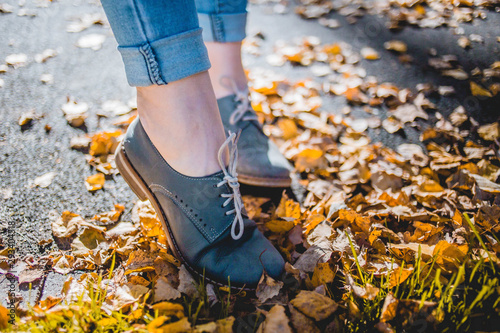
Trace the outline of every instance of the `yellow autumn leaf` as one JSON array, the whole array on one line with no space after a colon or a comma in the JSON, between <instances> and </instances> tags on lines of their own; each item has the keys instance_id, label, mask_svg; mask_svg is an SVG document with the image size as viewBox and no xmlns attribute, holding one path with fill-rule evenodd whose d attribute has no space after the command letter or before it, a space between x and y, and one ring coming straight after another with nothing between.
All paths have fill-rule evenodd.
<instances>
[{"instance_id":1,"label":"yellow autumn leaf","mask_svg":"<svg viewBox=\"0 0 500 333\"><path fill-rule=\"evenodd\" d=\"M436 245L433 252L433 255L436 256L436 262L438 265L449 273L457 271L461 263L465 260L468 250L468 245L457 245L449 243L445 240L440 240Z\"/></svg>"},{"instance_id":2,"label":"yellow autumn leaf","mask_svg":"<svg viewBox=\"0 0 500 333\"><path fill-rule=\"evenodd\" d=\"M281 197L280 203L275 212L275 213L278 217L285 218L299 218L301 217L301 213L300 204L291 199L289 199L287 195L283 193L282 199Z\"/></svg>"},{"instance_id":3,"label":"yellow autumn leaf","mask_svg":"<svg viewBox=\"0 0 500 333\"><path fill-rule=\"evenodd\" d=\"M292 229L295 225L295 224L294 220L289 220L281 219L283 220L274 219L265 223L265 226L271 231L277 233L283 233L287 232Z\"/></svg>"},{"instance_id":4,"label":"yellow autumn leaf","mask_svg":"<svg viewBox=\"0 0 500 333\"><path fill-rule=\"evenodd\" d=\"M410 276L413 271L413 269L402 269L398 268L391 271L389 279L389 288L392 288L397 286L402 283Z\"/></svg>"},{"instance_id":5,"label":"yellow autumn leaf","mask_svg":"<svg viewBox=\"0 0 500 333\"><path fill-rule=\"evenodd\" d=\"M317 287L321 285L333 282L335 275L335 273L331 267L329 263L318 263L315 268L313 274L313 278L312 276L311 282L314 287Z\"/></svg>"},{"instance_id":6,"label":"yellow autumn leaf","mask_svg":"<svg viewBox=\"0 0 500 333\"><path fill-rule=\"evenodd\" d=\"M471 92L473 96L492 97L492 95L490 91L485 88L482 87L478 84L472 81L471 80L470 85Z\"/></svg>"},{"instance_id":7,"label":"yellow autumn leaf","mask_svg":"<svg viewBox=\"0 0 500 333\"><path fill-rule=\"evenodd\" d=\"M96 191L103 188L105 182L105 178L104 174L100 173L97 173L97 174L90 176L86 179L85 184L87 188L87 190L91 192Z\"/></svg>"}]
</instances>

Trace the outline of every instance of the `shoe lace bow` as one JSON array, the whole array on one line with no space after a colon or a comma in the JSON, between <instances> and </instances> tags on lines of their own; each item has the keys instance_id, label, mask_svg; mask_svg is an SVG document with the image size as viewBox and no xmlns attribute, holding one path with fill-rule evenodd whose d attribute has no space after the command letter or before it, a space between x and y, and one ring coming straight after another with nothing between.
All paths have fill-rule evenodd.
<instances>
[{"instance_id":1,"label":"shoe lace bow","mask_svg":"<svg viewBox=\"0 0 500 333\"><path fill-rule=\"evenodd\" d=\"M237 148L238 135L229 131L229 135L218 151L218 160L221 168L224 174L223 180L218 183L216 187L220 187L226 184L231 188L232 193L222 193L220 197L227 198L222 206L226 207L233 199L235 208L225 212L226 215L236 214L232 223L231 230L231 235L234 240L238 240L243 235L244 227L242 214L243 204L240 191L240 185L238 181L236 169L238 153ZM226 148L229 148L229 162L227 168L225 164L223 156ZM237 235L236 230L237 225L240 227Z\"/></svg>"}]
</instances>

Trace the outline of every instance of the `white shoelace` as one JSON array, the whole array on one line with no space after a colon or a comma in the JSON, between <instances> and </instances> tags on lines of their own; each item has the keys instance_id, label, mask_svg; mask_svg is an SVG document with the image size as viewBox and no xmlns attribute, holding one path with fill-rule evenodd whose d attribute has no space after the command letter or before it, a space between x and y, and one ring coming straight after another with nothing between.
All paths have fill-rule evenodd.
<instances>
[{"instance_id":1,"label":"white shoelace","mask_svg":"<svg viewBox=\"0 0 500 333\"><path fill-rule=\"evenodd\" d=\"M242 213L243 205L240 191L239 189L240 185L238 181L236 169L238 156L237 145L238 135L230 132L228 137L218 151L218 160L221 168L224 174L223 180L217 184L217 187L223 186L224 184L228 184L233 193L221 194L221 197L228 199L223 203L223 207L226 207L234 199L234 208L224 213L227 215L235 214L235 217L232 223L231 231L231 235L234 240L238 240L243 235L244 227ZM223 157L226 148L229 148L229 163L227 168L226 168ZM239 229L238 234L235 233L236 227L239 224Z\"/></svg>"},{"instance_id":2,"label":"white shoelace","mask_svg":"<svg viewBox=\"0 0 500 333\"><path fill-rule=\"evenodd\" d=\"M232 125L236 124L239 120L249 121L254 120L259 121L256 115L244 115L251 110L250 101L248 97L248 90L239 90L234 79L229 77L225 76L221 78L221 84L234 92L236 96L235 95L234 101L238 103L235 109L231 115L229 119L230 124ZM224 79L230 82L228 87L223 81Z\"/></svg>"}]
</instances>

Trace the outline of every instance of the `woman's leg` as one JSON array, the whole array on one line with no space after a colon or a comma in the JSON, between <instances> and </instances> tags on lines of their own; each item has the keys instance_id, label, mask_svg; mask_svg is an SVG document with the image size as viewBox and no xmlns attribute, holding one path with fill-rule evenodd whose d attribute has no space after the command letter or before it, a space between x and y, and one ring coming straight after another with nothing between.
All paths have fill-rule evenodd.
<instances>
[{"instance_id":1,"label":"woman's leg","mask_svg":"<svg viewBox=\"0 0 500 333\"><path fill-rule=\"evenodd\" d=\"M290 171L292 167L273 142L268 139L261 129L255 113L250 104L248 97L247 79L242 64L241 43L245 36L247 14L246 10L247 0L195 0L200 24L203 29L203 36L212 65L210 71L210 76L225 130L235 132L241 131L238 144L238 166L237 170L240 182L250 185L273 187L287 187L291 185Z\"/></svg>"},{"instance_id":2,"label":"woman's leg","mask_svg":"<svg viewBox=\"0 0 500 333\"><path fill-rule=\"evenodd\" d=\"M221 82L221 78L226 77L232 78L235 82L239 90L243 91L247 89L247 81L242 64L241 53L241 42L246 36L245 31L247 15L246 8L247 4L247 0L195 0L200 24L203 29L203 36L212 66L209 72L212 83L217 99L234 94L230 86Z\"/></svg>"},{"instance_id":3,"label":"woman's leg","mask_svg":"<svg viewBox=\"0 0 500 333\"><path fill-rule=\"evenodd\" d=\"M225 139L225 136L215 97L207 71L210 65L206 49L204 45L193 0L118 0L101 0L118 44L124 62L129 84L137 87L138 110L142 125L155 146L168 163L177 171L190 176L204 176L220 170L217 160L217 151Z\"/></svg>"}]
</instances>

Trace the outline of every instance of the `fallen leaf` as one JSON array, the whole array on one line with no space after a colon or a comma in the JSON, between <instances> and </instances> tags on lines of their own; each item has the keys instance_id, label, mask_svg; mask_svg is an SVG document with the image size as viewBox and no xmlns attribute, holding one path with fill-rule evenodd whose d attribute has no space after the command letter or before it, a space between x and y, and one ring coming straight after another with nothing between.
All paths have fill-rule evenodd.
<instances>
[{"instance_id":1,"label":"fallen leaf","mask_svg":"<svg viewBox=\"0 0 500 333\"><path fill-rule=\"evenodd\" d=\"M61 107L61 108L64 113L66 119L71 126L75 127L79 127L84 124L87 117L88 105L85 103L77 103L73 98L68 98L68 102Z\"/></svg>"},{"instance_id":2,"label":"fallen leaf","mask_svg":"<svg viewBox=\"0 0 500 333\"><path fill-rule=\"evenodd\" d=\"M95 51L99 50L104 42L106 38L106 36L101 34L89 34L79 38L76 44L77 47L84 48L90 48Z\"/></svg>"},{"instance_id":3,"label":"fallen leaf","mask_svg":"<svg viewBox=\"0 0 500 333\"><path fill-rule=\"evenodd\" d=\"M484 125L478 128L478 134L485 140L489 141L493 141L497 139L500 139L500 123L496 122L491 124Z\"/></svg>"},{"instance_id":4,"label":"fallen leaf","mask_svg":"<svg viewBox=\"0 0 500 333\"><path fill-rule=\"evenodd\" d=\"M380 320L382 322L386 322L391 320L395 318L397 312L396 312L398 305L398 300L394 297L392 293L388 293L386 297L381 311Z\"/></svg>"},{"instance_id":5,"label":"fallen leaf","mask_svg":"<svg viewBox=\"0 0 500 333\"><path fill-rule=\"evenodd\" d=\"M396 40L392 40L384 43L384 48L388 50L393 51L400 53L404 53L407 52L407 46L404 42Z\"/></svg>"},{"instance_id":6,"label":"fallen leaf","mask_svg":"<svg viewBox=\"0 0 500 333\"><path fill-rule=\"evenodd\" d=\"M171 285L167 278L160 276L156 282L155 284L154 293L154 302L166 301L176 299L181 297L181 293Z\"/></svg>"},{"instance_id":7,"label":"fallen leaf","mask_svg":"<svg viewBox=\"0 0 500 333\"><path fill-rule=\"evenodd\" d=\"M40 186L38 187L46 188L50 185L57 174L56 172L49 172L45 174L36 178L35 177L34 184L36 186Z\"/></svg>"},{"instance_id":8,"label":"fallen leaf","mask_svg":"<svg viewBox=\"0 0 500 333\"><path fill-rule=\"evenodd\" d=\"M279 290L280 291L284 284L282 281L276 281L271 277L264 271L257 286L256 295L259 301L263 304L266 300L270 299L279 294Z\"/></svg>"},{"instance_id":9,"label":"fallen leaf","mask_svg":"<svg viewBox=\"0 0 500 333\"><path fill-rule=\"evenodd\" d=\"M338 306L333 300L327 297L312 291L301 290L297 296L290 302L290 304L307 316L316 320L316 321L320 321L326 319L336 311Z\"/></svg>"},{"instance_id":10,"label":"fallen leaf","mask_svg":"<svg viewBox=\"0 0 500 333\"><path fill-rule=\"evenodd\" d=\"M77 232L80 225L84 224L85 222L83 218L80 215L72 213L68 211L64 211L60 217L52 223L52 232L55 237L64 238L69 237Z\"/></svg>"},{"instance_id":11,"label":"fallen leaf","mask_svg":"<svg viewBox=\"0 0 500 333\"><path fill-rule=\"evenodd\" d=\"M103 188L103 187L105 183L105 179L104 174L100 173L97 173L97 174L87 177L85 184L88 191L93 192Z\"/></svg>"},{"instance_id":12,"label":"fallen leaf","mask_svg":"<svg viewBox=\"0 0 500 333\"><path fill-rule=\"evenodd\" d=\"M263 333L273 333L277 332L292 333L292 331L290 327L288 318L285 313L285 309L283 306L276 304L271 308L266 316L266 318L259 328L259 331Z\"/></svg>"}]
</instances>

